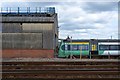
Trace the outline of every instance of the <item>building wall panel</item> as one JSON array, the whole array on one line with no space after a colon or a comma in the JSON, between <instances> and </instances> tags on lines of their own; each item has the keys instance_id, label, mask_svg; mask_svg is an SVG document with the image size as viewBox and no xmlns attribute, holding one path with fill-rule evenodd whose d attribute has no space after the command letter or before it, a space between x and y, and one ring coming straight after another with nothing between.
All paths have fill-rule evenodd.
<instances>
[{"instance_id":1,"label":"building wall panel","mask_svg":"<svg viewBox=\"0 0 120 80\"><path fill-rule=\"evenodd\" d=\"M42 33L2 33L2 46L3 44L2 48L5 49L41 49L43 45L42 42Z\"/></svg>"},{"instance_id":2,"label":"building wall panel","mask_svg":"<svg viewBox=\"0 0 120 80\"><path fill-rule=\"evenodd\" d=\"M22 32L22 25L19 23L2 23L2 32L5 33L18 33Z\"/></svg>"},{"instance_id":3,"label":"building wall panel","mask_svg":"<svg viewBox=\"0 0 120 80\"><path fill-rule=\"evenodd\" d=\"M54 49L53 44L53 32L51 31L44 31L43 34L43 48L46 49Z\"/></svg>"},{"instance_id":4,"label":"building wall panel","mask_svg":"<svg viewBox=\"0 0 120 80\"><path fill-rule=\"evenodd\" d=\"M53 23L24 23L23 22L22 27L23 32L40 32L49 31L53 30Z\"/></svg>"},{"instance_id":5,"label":"building wall panel","mask_svg":"<svg viewBox=\"0 0 120 80\"><path fill-rule=\"evenodd\" d=\"M30 24L26 23L23 23L23 32L29 33L27 32L36 33L41 32L43 35L43 49L54 49L53 44L53 42L54 38L53 40L54 36L53 38L54 34L54 31L53 33L54 29L53 26L54 28L54 24L52 23L28 23Z\"/></svg>"}]
</instances>

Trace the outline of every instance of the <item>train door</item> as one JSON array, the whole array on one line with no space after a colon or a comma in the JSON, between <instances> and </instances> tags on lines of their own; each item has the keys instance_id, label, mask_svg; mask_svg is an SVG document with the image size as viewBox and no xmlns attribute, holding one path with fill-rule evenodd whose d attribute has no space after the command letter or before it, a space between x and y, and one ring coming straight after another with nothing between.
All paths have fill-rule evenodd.
<instances>
[{"instance_id":1,"label":"train door","mask_svg":"<svg viewBox=\"0 0 120 80\"><path fill-rule=\"evenodd\" d=\"M97 56L98 56L98 40L92 39L90 41L90 49L89 47L90 51L90 57Z\"/></svg>"}]
</instances>

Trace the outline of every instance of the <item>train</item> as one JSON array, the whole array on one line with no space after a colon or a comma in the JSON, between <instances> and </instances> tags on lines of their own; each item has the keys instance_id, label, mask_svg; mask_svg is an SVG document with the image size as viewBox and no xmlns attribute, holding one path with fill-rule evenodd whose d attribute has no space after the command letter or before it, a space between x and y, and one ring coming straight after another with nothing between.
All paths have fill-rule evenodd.
<instances>
[{"instance_id":1,"label":"train","mask_svg":"<svg viewBox=\"0 0 120 80\"><path fill-rule=\"evenodd\" d=\"M89 58L94 57L92 56L102 57L109 56L116 57L120 57L120 40L118 39L88 39L90 40L86 39L87 40L83 39L79 40L65 39L66 40L61 40L59 44L58 57L61 58L65 58L65 57L67 58L71 56L80 56L78 57L83 56L85 56Z\"/></svg>"}]
</instances>

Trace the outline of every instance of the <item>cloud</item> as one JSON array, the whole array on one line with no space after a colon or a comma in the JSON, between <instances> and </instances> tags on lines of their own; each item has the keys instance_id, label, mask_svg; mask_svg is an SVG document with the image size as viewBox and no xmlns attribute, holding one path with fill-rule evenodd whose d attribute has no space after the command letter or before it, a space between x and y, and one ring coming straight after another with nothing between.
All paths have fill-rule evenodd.
<instances>
[{"instance_id":1,"label":"cloud","mask_svg":"<svg viewBox=\"0 0 120 80\"><path fill-rule=\"evenodd\" d=\"M118 2L87 2L85 6L84 4L82 7L85 11L93 13L94 11L96 13L97 12L110 11L118 10L117 9L118 5Z\"/></svg>"},{"instance_id":2,"label":"cloud","mask_svg":"<svg viewBox=\"0 0 120 80\"><path fill-rule=\"evenodd\" d=\"M17 6L23 7L21 6L27 7L25 6L34 7L47 7L49 6L54 7L56 8L56 12L58 15L58 23L60 27L59 30L59 38L66 38L68 35L73 36L73 39L89 39L93 38L97 39L101 38L105 38L106 39L111 37L109 36L113 36L113 38L118 38L118 3L116 2L41 2L33 2L35 3L25 2L24 5L21 1L21 3L5 3L1 5L6 6L15 6L19 7Z\"/></svg>"},{"instance_id":3,"label":"cloud","mask_svg":"<svg viewBox=\"0 0 120 80\"><path fill-rule=\"evenodd\" d=\"M71 5L67 4L62 6L58 6L59 8L59 15L60 13L59 20L59 25L61 26L60 31L61 29L60 38L64 38L68 35L75 36L72 38L78 38L76 39L84 38L82 39L86 38L90 38L88 39L95 38L104 38L106 39L110 37L111 36L113 36L113 38L118 38L118 14L117 7L118 9L117 3L113 2L114 3L110 2L99 3L95 2L91 2L87 3L73 3L72 8ZM91 7L89 9L83 8L83 6ZM66 33L64 36L65 31L63 34L62 31L63 30L67 31L66 32ZM87 31L82 31L82 30L86 30ZM78 37L79 36L81 37Z\"/></svg>"},{"instance_id":4,"label":"cloud","mask_svg":"<svg viewBox=\"0 0 120 80\"><path fill-rule=\"evenodd\" d=\"M50 6L56 4L57 6L58 2L2 2L2 7L32 7L30 8L35 7L41 7Z\"/></svg>"}]
</instances>

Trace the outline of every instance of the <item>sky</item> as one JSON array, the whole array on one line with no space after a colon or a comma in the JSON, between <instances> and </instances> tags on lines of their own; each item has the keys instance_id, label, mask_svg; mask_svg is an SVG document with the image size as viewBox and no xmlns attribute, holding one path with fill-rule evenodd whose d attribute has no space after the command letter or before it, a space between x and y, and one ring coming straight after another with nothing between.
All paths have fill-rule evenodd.
<instances>
[{"instance_id":1,"label":"sky","mask_svg":"<svg viewBox=\"0 0 120 80\"><path fill-rule=\"evenodd\" d=\"M118 34L120 36L118 33L118 2L85 2L81 2L75 1L73 2L3 2L1 5L1 7L34 7L55 7L56 11L56 12L58 15L58 19L59 33L59 37L60 39L64 39L68 36L72 36L73 39L110 39L112 35L113 40L118 38Z\"/></svg>"}]
</instances>

